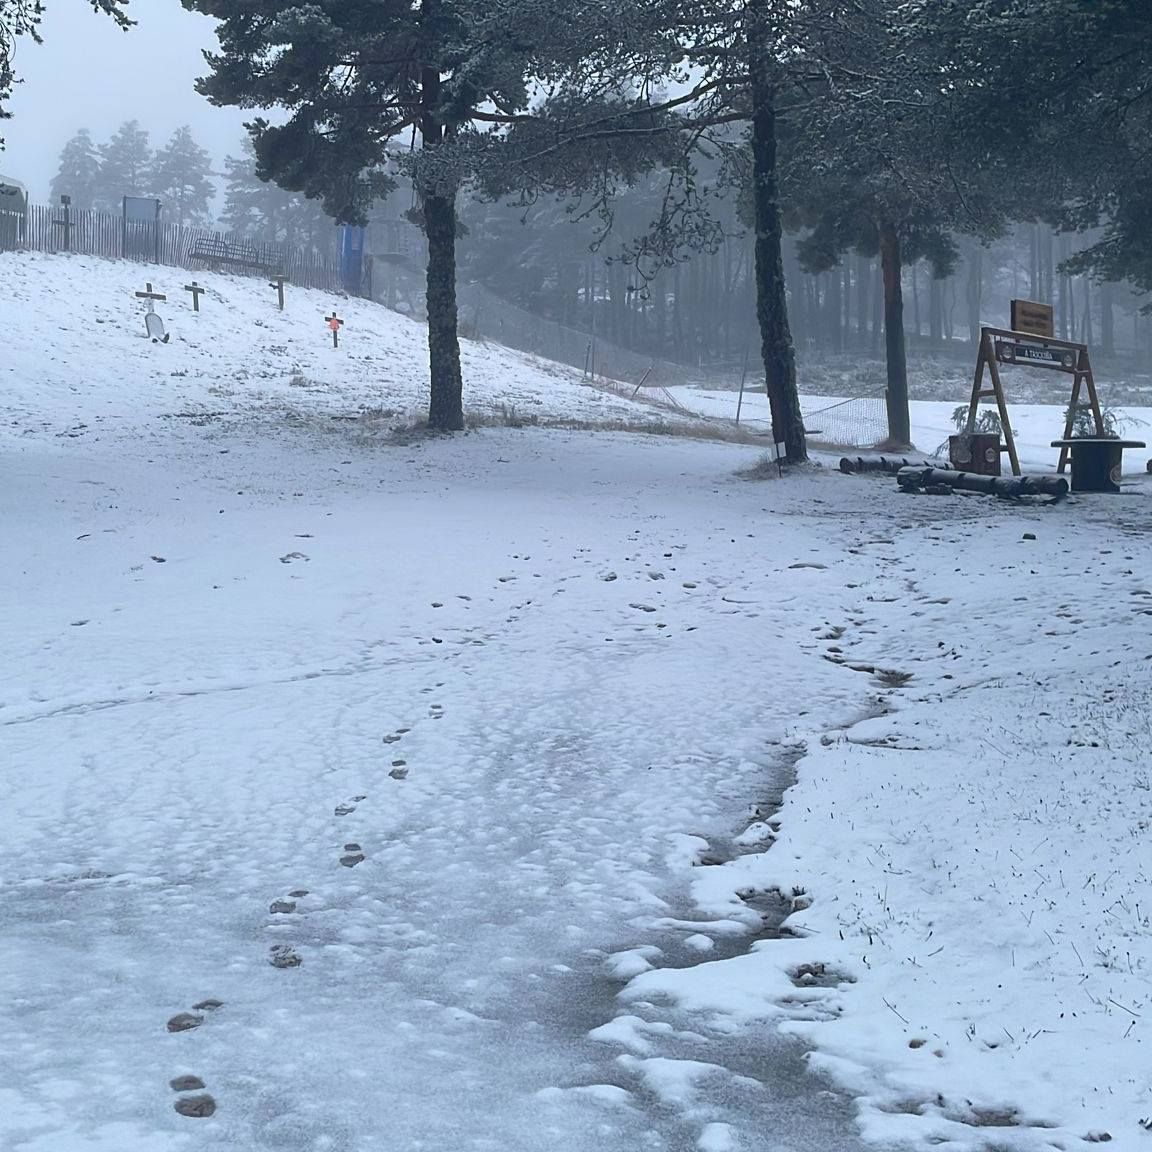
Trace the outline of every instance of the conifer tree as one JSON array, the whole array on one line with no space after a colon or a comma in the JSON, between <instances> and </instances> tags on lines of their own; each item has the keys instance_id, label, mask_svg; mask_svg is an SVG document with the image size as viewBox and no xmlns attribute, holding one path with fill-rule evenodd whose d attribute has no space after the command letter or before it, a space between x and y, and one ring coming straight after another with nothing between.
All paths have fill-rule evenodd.
<instances>
[{"instance_id":1,"label":"conifer tree","mask_svg":"<svg viewBox=\"0 0 1152 1152\"><path fill-rule=\"evenodd\" d=\"M73 210L81 211L93 208L99 190L101 174L100 155L92 140L89 130L85 128L78 131L66 144L61 153L58 170L51 183L51 198L54 203L59 201L61 195L70 195Z\"/></svg>"},{"instance_id":2,"label":"conifer tree","mask_svg":"<svg viewBox=\"0 0 1152 1152\"><path fill-rule=\"evenodd\" d=\"M935 81L945 67L932 26L932 5L924 6L921 21L909 20L907 10L896 11L886 0L852 0L825 36L820 78L809 87L809 97L792 118L783 180L786 196L809 232L799 246L803 266L814 273L832 269L849 248L881 260L883 292L889 438L895 449L910 445L909 395L901 276L906 265L924 257L937 279L950 275L959 254L951 233L968 232L989 239L998 234L1009 206L1002 171L986 157L964 154L954 131L956 111L949 88Z\"/></svg>"},{"instance_id":3,"label":"conifer tree","mask_svg":"<svg viewBox=\"0 0 1152 1152\"><path fill-rule=\"evenodd\" d=\"M276 0L183 0L185 7L216 18L220 52L208 57L211 74L199 82L200 91L216 104L287 110L286 123L257 118L250 125L261 177L323 201L326 210L340 222L364 223L369 206L390 188L388 142L403 133L418 134L420 145L412 175L420 201L416 217L428 240L426 288L430 373L429 425L441 431L464 427L455 281L456 198L469 173L455 163L440 163L442 145L476 132L478 125L508 122L529 103L525 74L534 36L548 25L539 15L548 5L520 0L324 0L287 8Z\"/></svg>"},{"instance_id":4,"label":"conifer tree","mask_svg":"<svg viewBox=\"0 0 1152 1152\"><path fill-rule=\"evenodd\" d=\"M208 152L195 143L189 126L183 126L176 131L167 145L156 152L152 160L149 184L151 192L164 202L165 219L183 226L192 223L206 223L210 218L209 204L215 195L215 187L211 178L211 164Z\"/></svg>"},{"instance_id":5,"label":"conifer tree","mask_svg":"<svg viewBox=\"0 0 1152 1152\"><path fill-rule=\"evenodd\" d=\"M256 156L251 140L244 139L241 156L225 158L225 198L220 221L227 230L265 242L307 247L322 253L330 252L335 239L335 223L318 202L298 193L288 191L269 181L260 180L256 174Z\"/></svg>"},{"instance_id":6,"label":"conifer tree","mask_svg":"<svg viewBox=\"0 0 1152 1152\"><path fill-rule=\"evenodd\" d=\"M795 463L808 458L796 380L795 352L789 323L782 254L783 222L778 164L781 131L792 105L806 98L807 87L818 77L828 11L838 0L622 0L608 8L596 0L570 0L564 22L570 38L569 55L555 71L553 89L535 120L515 125L508 135L507 163L526 195L540 185L610 200L620 179L630 182L657 162L666 165L670 177L660 214L635 254L637 264L673 265L682 246L712 249L723 236L712 218L709 191L697 180L696 153L701 144L730 157L732 172L744 166L754 244L757 323L775 441L782 458ZM741 138L733 139L734 124L743 129Z\"/></svg>"},{"instance_id":7,"label":"conifer tree","mask_svg":"<svg viewBox=\"0 0 1152 1152\"><path fill-rule=\"evenodd\" d=\"M148 134L135 119L122 124L109 142L100 148L101 163L100 176L96 198L96 207L106 211L120 212L124 195L141 196L151 194L150 182L152 153L150 149Z\"/></svg>"},{"instance_id":8,"label":"conifer tree","mask_svg":"<svg viewBox=\"0 0 1152 1152\"><path fill-rule=\"evenodd\" d=\"M977 6L942 4L926 7L916 19L935 40L948 67L940 70L958 108L953 140L968 153L1002 166L1006 181L1018 189L1016 218L1041 219L1065 229L1097 229L1088 248L1070 261L1064 271L1090 271L1104 281L1130 280L1140 291L1152 291L1152 180L1148 179L1152 133L1152 7L1147 0L984 0Z\"/></svg>"}]
</instances>

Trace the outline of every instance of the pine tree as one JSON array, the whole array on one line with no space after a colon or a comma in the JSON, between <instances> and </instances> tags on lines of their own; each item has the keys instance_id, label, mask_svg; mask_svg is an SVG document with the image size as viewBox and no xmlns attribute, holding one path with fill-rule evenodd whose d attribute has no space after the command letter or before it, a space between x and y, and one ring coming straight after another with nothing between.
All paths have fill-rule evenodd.
<instances>
[{"instance_id":1,"label":"pine tree","mask_svg":"<svg viewBox=\"0 0 1152 1152\"><path fill-rule=\"evenodd\" d=\"M288 8L276 0L182 0L185 7L216 18L221 52L207 57L213 73L199 82L199 90L216 104L286 109L287 122L273 124L261 118L250 124L261 177L323 201L328 212L341 222L364 223L369 206L388 190L389 141L407 131L418 132L421 144L411 171L420 200L417 216L429 242L426 287L430 373L429 425L441 431L463 428L462 386L457 325L455 248L457 229L456 198L469 172L443 145L478 135L477 125L507 122L529 103L526 74L535 38L552 25L548 0L320 0Z\"/></svg>"},{"instance_id":2,"label":"pine tree","mask_svg":"<svg viewBox=\"0 0 1152 1152\"><path fill-rule=\"evenodd\" d=\"M96 198L96 207L106 211L120 212L123 198L127 195L138 196L150 194L151 156L148 134L136 120L124 123L108 143L100 148L101 161L100 176Z\"/></svg>"},{"instance_id":3,"label":"pine tree","mask_svg":"<svg viewBox=\"0 0 1152 1152\"><path fill-rule=\"evenodd\" d=\"M310 248L323 254L330 251L335 238L335 223L316 200L311 200L298 193L288 191L269 181L260 180L256 174L256 156L252 141L245 139L241 157L228 157L225 161L225 200L220 219L223 226L230 231L261 241Z\"/></svg>"},{"instance_id":4,"label":"pine tree","mask_svg":"<svg viewBox=\"0 0 1152 1152\"><path fill-rule=\"evenodd\" d=\"M224 203L220 215L220 224L226 230L245 236L254 237L262 231L261 191L263 186L254 173L255 158L250 139L243 142L244 156L227 156L224 162Z\"/></svg>"},{"instance_id":5,"label":"pine tree","mask_svg":"<svg viewBox=\"0 0 1152 1152\"><path fill-rule=\"evenodd\" d=\"M100 156L88 129L80 129L67 143L62 150L57 173L51 183L51 199L55 204L63 194L70 196L74 212L93 208L98 193L101 176Z\"/></svg>"},{"instance_id":6,"label":"pine tree","mask_svg":"<svg viewBox=\"0 0 1152 1152\"><path fill-rule=\"evenodd\" d=\"M209 203L215 195L215 188L211 178L211 165L209 153L194 142L189 126L183 126L175 132L167 146L157 151L152 161L149 182L150 192L162 200L166 219L182 226L191 223L206 223L210 218Z\"/></svg>"},{"instance_id":7,"label":"pine tree","mask_svg":"<svg viewBox=\"0 0 1152 1152\"><path fill-rule=\"evenodd\" d=\"M531 195L540 184L601 201L607 216L620 182L631 183L658 162L669 172L668 191L649 235L634 251L637 266L672 267L683 247L713 251L723 238L711 209L711 191L698 180L697 159L700 143L729 158L732 171L744 168L754 247L756 313L775 444L788 463L807 459L783 269L783 227L778 168L779 137L793 105L802 101L820 70L826 11L836 0L619 0L607 7L598 0L568 0L562 22L570 38L570 56L557 68L553 94L530 123L518 122L507 135L505 167L516 174L505 181ZM743 125L743 139L734 140L726 125Z\"/></svg>"},{"instance_id":8,"label":"pine tree","mask_svg":"<svg viewBox=\"0 0 1152 1152\"><path fill-rule=\"evenodd\" d=\"M951 114L947 99L930 84L931 55L905 24L889 23L883 11L887 0L859 0L828 75L798 115L788 139L785 191L807 234L797 246L805 272L828 272L839 266L844 252L854 249L866 257L880 257L887 375L888 439L893 449L908 449L911 437L902 273L922 256L938 278L952 274L958 252L949 230L996 235L1003 213L989 192L993 173L961 156L948 129Z\"/></svg>"},{"instance_id":9,"label":"pine tree","mask_svg":"<svg viewBox=\"0 0 1152 1152\"><path fill-rule=\"evenodd\" d=\"M882 270L889 435L894 448L906 448L911 441L901 272L923 257L937 280L952 274L959 253L951 232L970 232L988 239L999 233L1010 205L1003 172L984 155L967 154L955 130L956 111L950 89L937 79L957 62L943 58L931 20L937 6L924 5L921 20L909 20L909 9L896 11L887 0L852 0L829 27L822 42L820 77L809 86L807 100L792 118L783 188L809 234L798 245L802 264L811 273L832 270L849 249L880 258Z\"/></svg>"},{"instance_id":10,"label":"pine tree","mask_svg":"<svg viewBox=\"0 0 1152 1152\"><path fill-rule=\"evenodd\" d=\"M1069 262L1064 271L1090 271L1107 282L1128 279L1140 290L1152 292L1152 183L1149 179L1149 140L1152 136L1152 6L1145 0L984 0L978 5L941 4L927 7L919 18L953 65L945 77L960 111L954 135L971 151L1002 165L1008 181L1020 190L1016 215L1076 230L1102 228L1092 245Z\"/></svg>"}]
</instances>

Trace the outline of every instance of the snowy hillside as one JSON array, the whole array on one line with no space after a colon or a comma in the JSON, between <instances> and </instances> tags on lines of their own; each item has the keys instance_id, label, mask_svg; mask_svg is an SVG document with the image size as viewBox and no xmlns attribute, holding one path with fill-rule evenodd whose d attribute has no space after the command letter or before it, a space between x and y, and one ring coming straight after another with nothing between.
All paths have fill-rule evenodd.
<instances>
[{"instance_id":1,"label":"snowy hillside","mask_svg":"<svg viewBox=\"0 0 1152 1152\"><path fill-rule=\"evenodd\" d=\"M327 419L366 414L375 424L404 426L423 418L428 404L426 326L371 302L287 286L285 311L278 311L276 291L260 279L93 258L0 253L0 320L5 334L0 383L8 409L28 427L45 420L55 429L85 422L90 433L116 430L145 415L166 419L244 413ZM462 347L466 407L473 416L502 418L666 423L677 416L584 384L579 372L495 345L464 341ZM168 299L155 305L171 336L168 345L155 344L145 337L144 302L134 296L148 284ZM334 311L345 321L334 349L325 319ZM197 314L185 286L194 279L205 288Z\"/></svg>"},{"instance_id":2,"label":"snowy hillside","mask_svg":"<svg viewBox=\"0 0 1152 1152\"><path fill-rule=\"evenodd\" d=\"M262 282L213 277L199 318L181 296L185 273L63 258L0 256L0 382L0 1148L4 1152L1018 1152L1148 1152L1152 1144L1152 785L1152 477L1132 475L1121 494L1033 504L898 493L891 479L800 468L783 480L749 480L760 447L683 437L502 425L444 439L386 433L420 415L424 396L424 329L373 305L291 290L283 317ZM581 384L577 374L490 346L465 348L469 404L614 427L673 418ZM146 341L137 300L147 276L168 293L169 345ZM347 322L335 351L323 321L334 305Z\"/></svg>"}]
</instances>

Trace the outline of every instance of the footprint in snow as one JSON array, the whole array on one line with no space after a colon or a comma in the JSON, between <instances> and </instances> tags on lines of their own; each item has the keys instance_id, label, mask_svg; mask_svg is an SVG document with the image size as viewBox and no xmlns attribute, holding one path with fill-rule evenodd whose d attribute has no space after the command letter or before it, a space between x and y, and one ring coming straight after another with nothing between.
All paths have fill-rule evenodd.
<instances>
[{"instance_id":1,"label":"footprint in snow","mask_svg":"<svg viewBox=\"0 0 1152 1152\"><path fill-rule=\"evenodd\" d=\"M180 1115L190 1118L206 1118L212 1116L217 1108L215 1099L208 1093L203 1091L205 1084L199 1077L192 1075L183 1075L170 1080L170 1085L173 1090L181 1094L174 1103L174 1108Z\"/></svg>"},{"instance_id":2,"label":"footprint in snow","mask_svg":"<svg viewBox=\"0 0 1152 1152\"><path fill-rule=\"evenodd\" d=\"M335 816L340 817L348 815L356 811L358 803L368 798L364 795L358 795L353 797L349 800L337 806L334 811Z\"/></svg>"},{"instance_id":3,"label":"footprint in snow","mask_svg":"<svg viewBox=\"0 0 1152 1152\"><path fill-rule=\"evenodd\" d=\"M188 1012L179 1013L168 1020L166 1027L168 1032L173 1033L187 1031L200 1027L204 1020L204 1016Z\"/></svg>"},{"instance_id":4,"label":"footprint in snow","mask_svg":"<svg viewBox=\"0 0 1152 1152\"><path fill-rule=\"evenodd\" d=\"M286 969L300 966L303 962L302 958L290 945L278 944L271 947L269 951L269 963L276 968Z\"/></svg>"},{"instance_id":5,"label":"footprint in snow","mask_svg":"<svg viewBox=\"0 0 1152 1152\"><path fill-rule=\"evenodd\" d=\"M206 1086L202 1079L193 1075L183 1075L170 1080L170 1086L174 1091L179 1092L197 1091L205 1088Z\"/></svg>"},{"instance_id":6,"label":"footprint in snow","mask_svg":"<svg viewBox=\"0 0 1152 1152\"><path fill-rule=\"evenodd\" d=\"M179 1013L168 1020L166 1027L168 1032L173 1033L188 1031L199 1027L205 1021L205 1012L212 1012L223 1006L223 1002L213 998L208 998L193 1005L192 1011Z\"/></svg>"},{"instance_id":7,"label":"footprint in snow","mask_svg":"<svg viewBox=\"0 0 1152 1152\"><path fill-rule=\"evenodd\" d=\"M365 855L360 845L354 842L349 842L344 845L344 854L339 859L339 863L344 866L350 868L354 867L366 859Z\"/></svg>"}]
</instances>

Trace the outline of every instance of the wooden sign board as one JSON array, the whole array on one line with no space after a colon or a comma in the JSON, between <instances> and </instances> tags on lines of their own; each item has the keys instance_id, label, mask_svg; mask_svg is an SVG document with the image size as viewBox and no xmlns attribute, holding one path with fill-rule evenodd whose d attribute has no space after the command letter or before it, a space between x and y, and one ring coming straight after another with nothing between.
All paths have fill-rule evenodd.
<instances>
[{"instance_id":1,"label":"wooden sign board","mask_svg":"<svg viewBox=\"0 0 1152 1152\"><path fill-rule=\"evenodd\" d=\"M980 403L994 396L1000 418L1004 446L1008 453L1014 476L1021 476L1021 470L1007 408L1000 372L1000 365L1031 365L1063 371L1073 376L1071 396L1066 416L1064 441L1071 437L1075 415L1080 403L1081 387L1086 389L1098 437L1106 435L1086 345L982 325L980 343L965 427L965 433L974 434ZM1057 472L1063 472L1068 458L1068 447L1062 447ZM991 389L983 387L986 368L991 380Z\"/></svg>"},{"instance_id":2,"label":"wooden sign board","mask_svg":"<svg viewBox=\"0 0 1152 1152\"><path fill-rule=\"evenodd\" d=\"M1054 311L1052 306L1032 301L1013 299L1011 303L1011 317L1010 328L1014 331L1044 337L1054 338Z\"/></svg>"},{"instance_id":3,"label":"wooden sign board","mask_svg":"<svg viewBox=\"0 0 1152 1152\"><path fill-rule=\"evenodd\" d=\"M1068 372L1076 372L1076 358L1072 351L1002 341L995 341L996 359L1002 363L1047 367Z\"/></svg>"}]
</instances>

